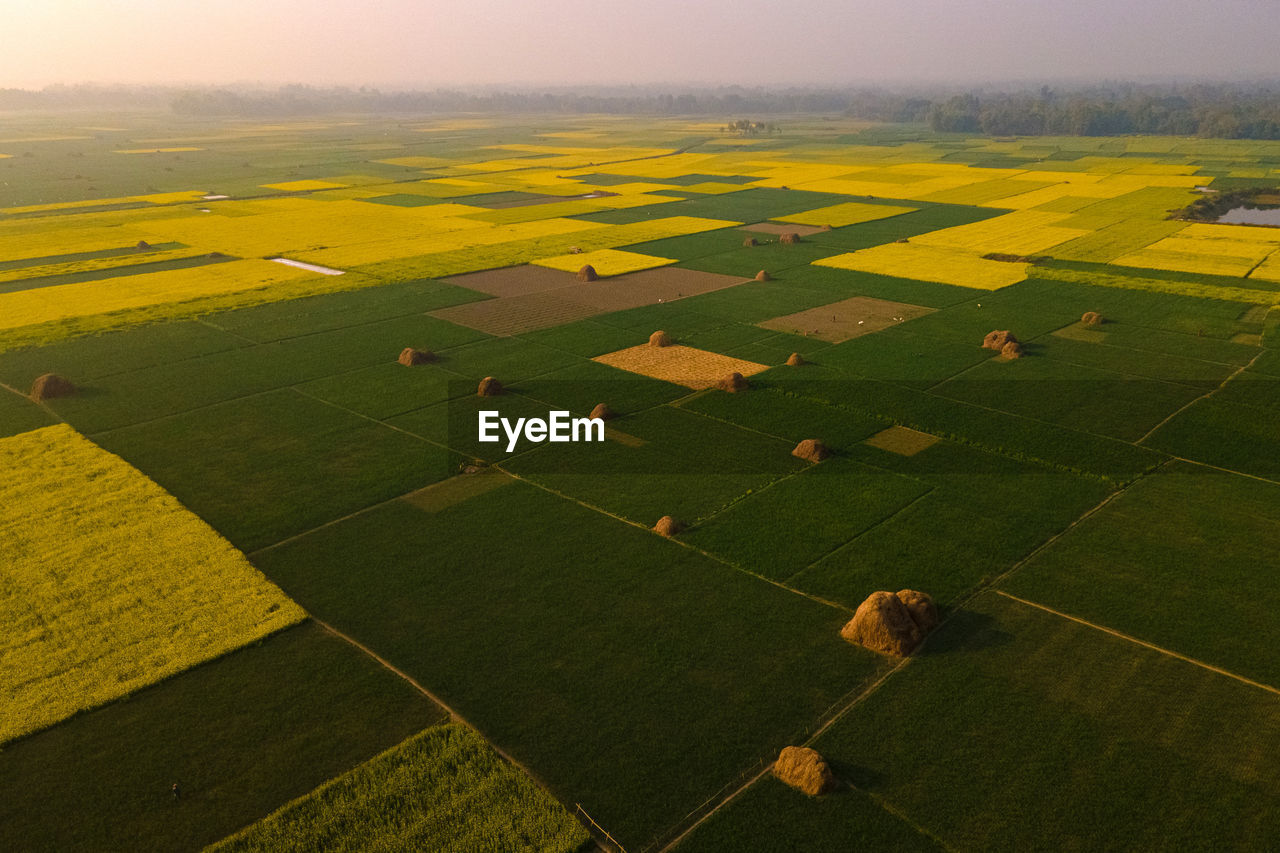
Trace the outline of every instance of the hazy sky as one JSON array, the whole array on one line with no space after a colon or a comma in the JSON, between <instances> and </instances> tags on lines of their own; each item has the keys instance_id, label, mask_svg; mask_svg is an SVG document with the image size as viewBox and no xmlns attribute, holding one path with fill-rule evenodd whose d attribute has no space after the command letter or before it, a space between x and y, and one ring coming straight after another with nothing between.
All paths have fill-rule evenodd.
<instances>
[{"instance_id":1,"label":"hazy sky","mask_svg":"<svg viewBox=\"0 0 1280 853\"><path fill-rule=\"evenodd\" d=\"M448 84L728 83L759 84L1025 80L1280 77L1280 0L744 0L364 0L0 0L0 87L33 87L62 82L303 83L431 87Z\"/></svg>"}]
</instances>

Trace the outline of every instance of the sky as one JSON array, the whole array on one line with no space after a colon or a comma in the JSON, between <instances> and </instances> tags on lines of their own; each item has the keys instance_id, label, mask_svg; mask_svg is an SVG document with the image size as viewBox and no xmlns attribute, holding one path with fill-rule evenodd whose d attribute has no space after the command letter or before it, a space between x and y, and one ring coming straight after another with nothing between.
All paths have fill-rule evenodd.
<instances>
[{"instance_id":1,"label":"sky","mask_svg":"<svg viewBox=\"0 0 1280 853\"><path fill-rule=\"evenodd\" d=\"M772 0L362 0L0 0L0 87L35 88L57 83L302 84L427 88L476 84L519 86L668 84L773 86L1119 80L1280 78L1280 1L1264 0Z\"/></svg>"}]
</instances>

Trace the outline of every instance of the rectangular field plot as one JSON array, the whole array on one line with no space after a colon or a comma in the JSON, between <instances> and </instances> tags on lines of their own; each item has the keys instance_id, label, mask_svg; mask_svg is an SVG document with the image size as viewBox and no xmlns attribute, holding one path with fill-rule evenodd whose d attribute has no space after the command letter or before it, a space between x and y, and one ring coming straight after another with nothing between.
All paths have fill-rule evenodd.
<instances>
[{"instance_id":1,"label":"rectangular field plot","mask_svg":"<svg viewBox=\"0 0 1280 853\"><path fill-rule=\"evenodd\" d=\"M1221 398L1214 396L1198 401L1161 426L1143 443L1159 450L1196 461L1273 480L1280 480L1280 421L1274 409L1240 402L1243 398L1251 403L1264 402L1257 393L1236 391ZM1227 386L1236 385L1239 380L1234 380Z\"/></svg>"},{"instance_id":2,"label":"rectangular field plot","mask_svg":"<svg viewBox=\"0 0 1280 853\"><path fill-rule=\"evenodd\" d=\"M211 848L212 853L292 849L333 850L365 847L381 841L402 849L432 850L491 849L496 850L535 849L544 853L574 853L590 838L584 828L556 801L519 770L500 758L477 733L457 723L430 728Z\"/></svg>"},{"instance_id":3,"label":"rectangular field plot","mask_svg":"<svg viewBox=\"0 0 1280 853\"><path fill-rule=\"evenodd\" d=\"M98 435L99 443L122 456L163 485L240 548L252 550L450 475L458 460L445 449L296 392L280 390Z\"/></svg>"},{"instance_id":4,"label":"rectangular field plot","mask_svg":"<svg viewBox=\"0 0 1280 853\"><path fill-rule=\"evenodd\" d=\"M445 717L440 708L355 648L310 622L302 624L113 703L6 746L0 757L0 848L8 850L200 850ZM182 798L175 802L169 787L177 783Z\"/></svg>"},{"instance_id":5,"label":"rectangular field plot","mask_svg":"<svg viewBox=\"0 0 1280 853\"><path fill-rule=\"evenodd\" d=\"M455 282L472 284L498 294L498 298L459 305L432 312L433 316L490 334L507 336L542 330L615 311L667 302L740 284L741 278L674 268L644 270L615 276L604 281L580 282L557 269L554 276L530 272L538 267L517 267L504 270L453 278Z\"/></svg>"},{"instance_id":6,"label":"rectangular field plot","mask_svg":"<svg viewBox=\"0 0 1280 853\"><path fill-rule=\"evenodd\" d=\"M213 530L139 472L62 424L0 440L0 469L6 472L5 488L0 489L0 526L5 527L6 557L0 568L1 609L7 614L0 689L6 696L6 712L0 723L0 743L40 729L83 709L97 706L299 621L303 613Z\"/></svg>"},{"instance_id":7,"label":"rectangular field plot","mask_svg":"<svg viewBox=\"0 0 1280 853\"><path fill-rule=\"evenodd\" d=\"M1010 592L1257 680L1280 687L1280 667L1270 650L1280 638L1274 613L1280 602L1274 575L1274 556L1280 549L1280 535L1273 520L1280 511L1280 486L1181 463L1176 467L1146 477L1023 567L1003 585Z\"/></svg>"},{"instance_id":8,"label":"rectangular field plot","mask_svg":"<svg viewBox=\"0 0 1280 853\"><path fill-rule=\"evenodd\" d=\"M860 296L792 314L763 321L759 325L765 328L786 332L809 335L834 343L838 343L931 313L935 309Z\"/></svg>"},{"instance_id":9,"label":"rectangular field plot","mask_svg":"<svg viewBox=\"0 0 1280 853\"><path fill-rule=\"evenodd\" d=\"M896 512L931 488L921 481L839 459L831 459L778 482L739 501L680 537L696 546L724 558L747 571L783 581Z\"/></svg>"},{"instance_id":10,"label":"rectangular field plot","mask_svg":"<svg viewBox=\"0 0 1280 853\"><path fill-rule=\"evenodd\" d=\"M1110 487L1091 478L1056 472L949 442L940 442L911 456L871 446L856 445L849 454L862 462L917 479L929 490L916 500L904 503L872 526L792 577L788 583L798 588L854 608L875 589L923 589L944 605L976 585L1007 570L1043 541L1062 530L1111 491Z\"/></svg>"},{"instance_id":11,"label":"rectangular field plot","mask_svg":"<svg viewBox=\"0 0 1280 853\"><path fill-rule=\"evenodd\" d=\"M768 370L769 366L677 344L659 347L648 344L641 345L595 357L594 361L627 371L696 389L711 388L721 379L735 371L746 377Z\"/></svg>"},{"instance_id":12,"label":"rectangular field plot","mask_svg":"<svg viewBox=\"0 0 1280 853\"><path fill-rule=\"evenodd\" d=\"M841 641L837 631L849 615L764 583L673 543L524 484L513 484L429 515L403 501L393 502L257 556L258 565L313 612L351 634L426 685L544 781L563 802L579 802L624 845L641 848L757 759L777 750L825 708L880 670L878 657Z\"/></svg>"},{"instance_id":13,"label":"rectangular field plot","mask_svg":"<svg viewBox=\"0 0 1280 853\"><path fill-rule=\"evenodd\" d=\"M1277 812L1261 806L1280 794L1277 745L1280 737L1280 702L1275 696L1061 618L990 594L954 616L928 643L924 653L812 744L852 788L813 801L767 777L698 829L680 849L727 852L773 828L794 826L800 813L809 819L796 829L815 842L805 850L831 851L851 849L840 842L854 827L886 840L888 849L986 851L1053 849L1248 849L1266 846L1280 829ZM887 810L876 815L872 802Z\"/></svg>"},{"instance_id":14,"label":"rectangular field plot","mask_svg":"<svg viewBox=\"0 0 1280 853\"><path fill-rule=\"evenodd\" d=\"M913 212L918 209L913 207L846 202L839 204L798 213L774 217L779 221L811 226L838 228Z\"/></svg>"},{"instance_id":15,"label":"rectangular field plot","mask_svg":"<svg viewBox=\"0 0 1280 853\"><path fill-rule=\"evenodd\" d=\"M996 290L1020 282L1026 278L1029 265L1024 263L1009 263L983 259L979 255L950 247L932 246L913 242L888 244L814 261L818 265L935 282L985 290Z\"/></svg>"}]
</instances>

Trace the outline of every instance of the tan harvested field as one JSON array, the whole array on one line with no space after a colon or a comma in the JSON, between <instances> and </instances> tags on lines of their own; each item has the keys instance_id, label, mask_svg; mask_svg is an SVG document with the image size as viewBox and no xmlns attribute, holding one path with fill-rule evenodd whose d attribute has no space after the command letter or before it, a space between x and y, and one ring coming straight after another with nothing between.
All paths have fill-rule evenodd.
<instances>
[{"instance_id":1,"label":"tan harvested field","mask_svg":"<svg viewBox=\"0 0 1280 853\"><path fill-rule=\"evenodd\" d=\"M931 308L867 297L854 297L842 301L763 321L757 325L773 330L807 335L837 343L877 331L907 320L914 319L933 312Z\"/></svg>"},{"instance_id":2,"label":"tan harvested field","mask_svg":"<svg viewBox=\"0 0 1280 853\"><path fill-rule=\"evenodd\" d=\"M787 233L794 233L803 237L822 232L824 229L820 227L794 224L767 222L761 222L738 227L739 230L776 235Z\"/></svg>"},{"instance_id":3,"label":"tan harvested field","mask_svg":"<svg viewBox=\"0 0 1280 853\"><path fill-rule=\"evenodd\" d=\"M864 441L867 445L904 456L913 456L941 441L938 437L931 434L900 426L894 426L877 433Z\"/></svg>"},{"instance_id":4,"label":"tan harvested field","mask_svg":"<svg viewBox=\"0 0 1280 853\"><path fill-rule=\"evenodd\" d=\"M499 297L509 297L537 293L578 284L575 274L542 266L523 265L445 278L445 282Z\"/></svg>"},{"instance_id":5,"label":"tan harvested field","mask_svg":"<svg viewBox=\"0 0 1280 853\"><path fill-rule=\"evenodd\" d=\"M1081 323L1075 323L1052 332L1053 336L1075 341L1089 343L1104 343L1108 335L1104 332Z\"/></svg>"},{"instance_id":6,"label":"tan harvested field","mask_svg":"<svg viewBox=\"0 0 1280 853\"><path fill-rule=\"evenodd\" d=\"M428 513L436 513L470 499L515 482L513 478L495 469L487 469L471 474L460 474L405 496L403 500Z\"/></svg>"},{"instance_id":7,"label":"tan harvested field","mask_svg":"<svg viewBox=\"0 0 1280 853\"><path fill-rule=\"evenodd\" d=\"M429 312L433 316L494 335L508 336L550 327L590 317L602 313L598 309L560 296L552 292L542 292L469 303Z\"/></svg>"},{"instance_id":8,"label":"tan harvested field","mask_svg":"<svg viewBox=\"0 0 1280 853\"><path fill-rule=\"evenodd\" d=\"M550 327L614 311L669 301L742 284L746 279L726 275L666 267L615 276L603 281L579 282L572 273L534 266L522 266L450 278L450 283L497 295L496 299L459 305L430 312L433 316L494 335L507 336Z\"/></svg>"},{"instance_id":9,"label":"tan harvested field","mask_svg":"<svg viewBox=\"0 0 1280 853\"><path fill-rule=\"evenodd\" d=\"M721 378L735 371L746 377L768 370L769 366L677 344L663 348L642 344L637 346L598 356L593 360L616 368L682 385L697 390L714 387Z\"/></svg>"}]
</instances>

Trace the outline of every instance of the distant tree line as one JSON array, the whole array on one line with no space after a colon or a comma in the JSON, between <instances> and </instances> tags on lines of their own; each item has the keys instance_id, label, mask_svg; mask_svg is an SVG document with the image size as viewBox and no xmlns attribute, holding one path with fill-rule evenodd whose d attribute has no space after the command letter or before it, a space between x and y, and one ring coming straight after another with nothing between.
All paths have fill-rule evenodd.
<instances>
[{"instance_id":1,"label":"distant tree line","mask_svg":"<svg viewBox=\"0 0 1280 853\"><path fill-rule=\"evenodd\" d=\"M1100 136L1135 134L1194 136L1240 139L1280 139L1280 88L1204 84L1184 87L1143 87L1099 88L1059 93L1046 86L1035 92L954 95L931 105L927 114L930 126L934 131L976 133L995 136L1026 136L1049 135Z\"/></svg>"},{"instance_id":2,"label":"distant tree line","mask_svg":"<svg viewBox=\"0 0 1280 853\"><path fill-rule=\"evenodd\" d=\"M277 89L55 86L36 91L0 88L0 110L79 108L168 108L181 115L210 116L284 117L327 113L418 114L466 112L671 115L768 116L775 121L749 123L749 127L731 127L730 132L747 134L775 132L777 118L789 115L828 114L875 121L926 124L935 131L1003 136L1160 134L1253 139L1280 139L1280 84L1227 84L1145 85L1127 84L1059 89L1046 87L1011 91L938 89L896 90L860 88L749 88L734 86L673 91L656 86L598 87L541 91L504 91L485 89L454 89L387 91L371 88L284 86Z\"/></svg>"}]
</instances>

